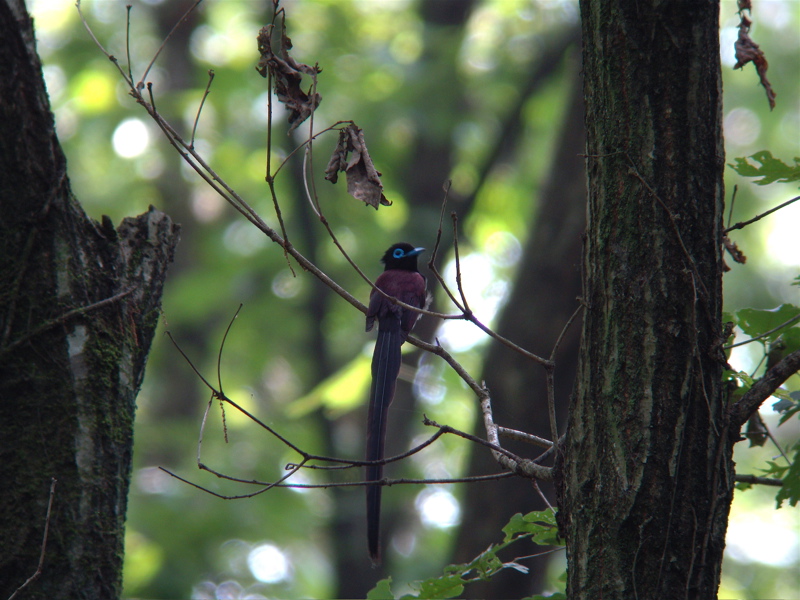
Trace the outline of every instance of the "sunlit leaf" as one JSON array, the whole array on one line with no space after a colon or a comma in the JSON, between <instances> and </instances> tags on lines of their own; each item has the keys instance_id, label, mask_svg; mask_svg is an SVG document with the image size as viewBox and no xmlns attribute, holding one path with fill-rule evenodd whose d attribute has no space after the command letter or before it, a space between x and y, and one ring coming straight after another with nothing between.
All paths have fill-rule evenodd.
<instances>
[{"instance_id":1,"label":"sunlit leaf","mask_svg":"<svg viewBox=\"0 0 800 600\"><path fill-rule=\"evenodd\" d=\"M728 164L740 175L746 177L761 177L753 183L760 185L766 185L777 182L792 182L800 180L800 157L795 157L793 166L786 164L779 159L773 157L770 151L761 151L747 157L734 158L736 164ZM748 158L760 163L760 167L749 163Z\"/></svg>"}]
</instances>

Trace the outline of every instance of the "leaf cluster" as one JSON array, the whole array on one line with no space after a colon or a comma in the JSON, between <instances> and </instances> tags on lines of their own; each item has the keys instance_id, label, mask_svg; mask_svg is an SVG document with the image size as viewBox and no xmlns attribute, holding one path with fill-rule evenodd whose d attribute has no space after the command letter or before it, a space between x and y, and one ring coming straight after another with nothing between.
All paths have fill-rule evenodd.
<instances>
[{"instance_id":1,"label":"leaf cluster","mask_svg":"<svg viewBox=\"0 0 800 600\"><path fill-rule=\"evenodd\" d=\"M532 512L525 515L518 513L513 516L502 530L505 535L501 543L491 545L483 552L468 563L445 566L442 575L411 583L411 587L415 592L399 596L400 600L409 600L421 598L433 598L440 599L456 597L462 593L465 585L475 581L488 581L502 570L511 568L524 573L528 572L528 568L518 562L526 557L512 559L507 562L498 556L501 551L524 539L528 539L534 543L543 546L563 546L563 541L558 536L555 513L549 510ZM392 578L388 577L378 582L366 597L371 600L392 600L396 598L391 589ZM556 593L546 598L562 600L567 597L562 593ZM529 598L535 600L546 597L537 595Z\"/></svg>"}]
</instances>

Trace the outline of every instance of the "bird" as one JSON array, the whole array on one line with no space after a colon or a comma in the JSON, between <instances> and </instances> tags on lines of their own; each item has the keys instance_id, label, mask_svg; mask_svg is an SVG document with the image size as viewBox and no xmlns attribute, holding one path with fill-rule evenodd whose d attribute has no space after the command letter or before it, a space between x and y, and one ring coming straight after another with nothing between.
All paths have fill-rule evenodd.
<instances>
[{"instance_id":1,"label":"bird","mask_svg":"<svg viewBox=\"0 0 800 600\"><path fill-rule=\"evenodd\" d=\"M375 289L371 293L366 318L366 332L372 331L376 319L378 323L378 333L372 360L372 380L368 415L366 461L383 461L388 408L393 398L401 361L401 348L419 317L420 313L398 305ZM375 282L375 286L387 295L414 307L423 308L427 305L426 278L418 271L417 262L418 256L426 249L406 243L396 243L387 250L381 259L386 268ZM369 554L374 567L381 564L380 534L380 519L381 485L368 485L366 489L367 507L367 533ZM383 464L366 466L366 482L373 482L382 480Z\"/></svg>"}]
</instances>

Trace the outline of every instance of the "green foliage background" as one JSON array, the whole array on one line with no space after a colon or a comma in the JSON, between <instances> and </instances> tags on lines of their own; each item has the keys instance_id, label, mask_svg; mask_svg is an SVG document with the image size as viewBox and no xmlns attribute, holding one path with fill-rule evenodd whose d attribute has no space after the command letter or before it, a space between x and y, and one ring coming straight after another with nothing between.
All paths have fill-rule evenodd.
<instances>
[{"instance_id":1,"label":"green foliage background","mask_svg":"<svg viewBox=\"0 0 800 600\"><path fill-rule=\"evenodd\" d=\"M464 31L427 26L418 3L409 1L297 1L285 3L296 59L323 67L319 90L324 99L315 117L316 130L342 119L353 119L363 128L393 207L375 212L346 196L343 182L332 188L320 175L336 140L334 133L314 143L315 181L324 210L345 247L368 274L377 276L382 249L401 237L431 248L441 195L411 202L408 169L420 147L451 147L452 210L461 211L462 257L473 265L472 296L488 323L516 275L514 267L536 213L538 186L547 171L569 84L565 66L525 104L522 140L480 177L488 152L536 57L557 35L578 22L576 3L505 0L476 1ZM166 289L161 330L169 330L205 376L214 382L220 339L239 303L245 304L227 340L220 367L228 395L307 451L359 457L369 371L368 342L361 315L299 270L293 277L281 252L239 217L182 164L126 92L121 78L87 35L71 0L41 0L31 3L46 78L74 192L90 216L110 215L115 222L155 205L183 225L182 240ZM337 590L332 556L343 550L331 527L336 502L331 490L274 490L250 500L222 501L168 477L157 468L163 466L225 495L252 491L195 470L199 424L209 396L167 338L160 335L154 344L137 415L135 472L129 506L125 584L128 597L182 598L233 590L238 596L329 597ZM208 0L178 32L149 74L160 111L188 137L211 68L216 75L198 127L197 146L207 160L273 227L277 225L265 182L266 82L255 73L257 30L269 21L269 2ZM771 113L752 66L732 71L737 19L735 2L724 1L722 19L727 162L765 150L790 165L800 153L799 3L755 1L751 35L766 53L778 107ZM731 522L731 534L746 538L726 560L720 597L790 597L798 584L797 508L774 509L774 490L738 491ZM793 206L731 236L749 258L725 276L727 311L800 303L798 288L789 286L800 264L796 233L800 207ZM241 415L226 410L229 444L223 442L218 407L212 407L203 442L203 461L214 469L244 479L275 479L296 456ZM366 300L369 290L340 256L310 212L299 183L300 160L291 160L276 181L281 205L292 242L355 295ZM448 560L453 530L416 523L401 554L394 553L394 581L408 581L436 576ZM132 71L137 80L187 3L132 2L130 37ZM475 402L452 374L435 365L419 389L419 412L456 427L470 427ZM730 169L727 173L728 195L739 184L731 222L743 221L797 194L797 181L759 187ZM126 13L123 1L86 0L82 10L101 43L126 65ZM404 476L459 475L465 466L467 447L451 439L407 464ZM259 581L247 564L253 550L266 544L288 560L284 577L270 583ZM486 340L451 328L442 337L458 347L460 360L477 371ZM776 566L771 555L740 551L746 541L758 549L776 545L770 531L793 530L794 558ZM273 162L283 160L303 138L286 135L285 114L276 106ZM739 471L753 473L779 452L770 447L736 451ZM398 486L388 501L412 512L422 488ZM748 347L733 356L739 369L754 373L764 350ZM114 147L124 147L143 127L149 138L141 154L125 158ZM361 489L342 492L354 511L362 508ZM797 439L797 419L778 429L780 439ZM308 482L324 481L319 474L305 473ZM433 50L450 61L429 60Z\"/></svg>"}]
</instances>

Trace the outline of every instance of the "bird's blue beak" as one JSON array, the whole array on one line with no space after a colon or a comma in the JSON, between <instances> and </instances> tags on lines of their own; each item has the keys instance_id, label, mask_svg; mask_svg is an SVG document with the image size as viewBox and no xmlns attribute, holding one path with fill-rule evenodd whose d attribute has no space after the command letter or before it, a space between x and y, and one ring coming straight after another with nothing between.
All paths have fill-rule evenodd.
<instances>
[{"instance_id":1,"label":"bird's blue beak","mask_svg":"<svg viewBox=\"0 0 800 600\"><path fill-rule=\"evenodd\" d=\"M426 250L422 247L419 247L415 248L406 254L406 256L415 256L420 254Z\"/></svg>"}]
</instances>

